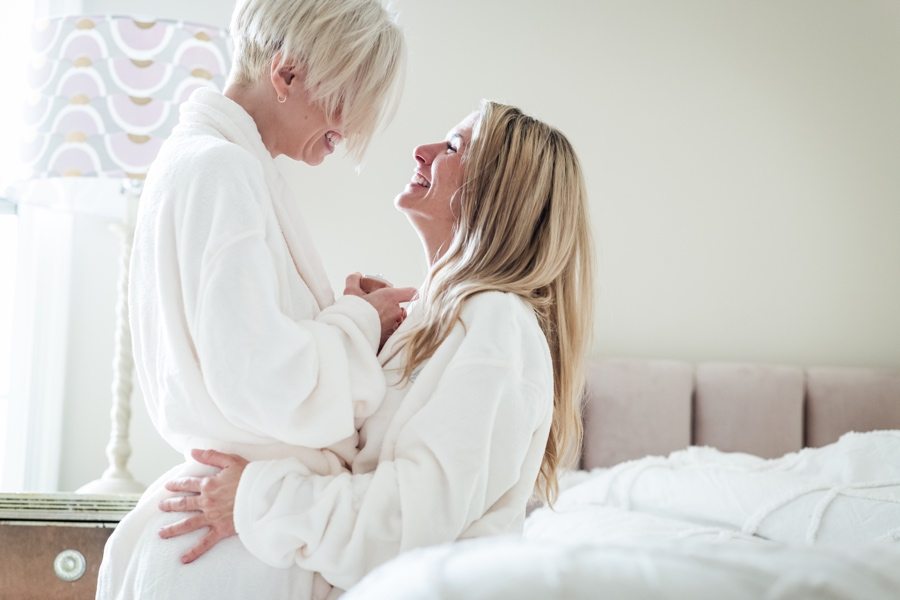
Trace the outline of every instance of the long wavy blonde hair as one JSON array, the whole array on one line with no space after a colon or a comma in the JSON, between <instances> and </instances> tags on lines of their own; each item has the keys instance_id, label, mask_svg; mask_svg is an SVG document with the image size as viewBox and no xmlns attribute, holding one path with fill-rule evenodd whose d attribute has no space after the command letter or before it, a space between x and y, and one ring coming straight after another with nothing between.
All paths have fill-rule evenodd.
<instances>
[{"instance_id":1,"label":"long wavy blonde hair","mask_svg":"<svg viewBox=\"0 0 900 600\"><path fill-rule=\"evenodd\" d=\"M464 161L465 179L453 202L458 208L458 222L448 250L435 262L420 293L425 318L404 337L406 359L403 377L407 379L416 367L433 355L459 320L464 301L485 290L515 293L532 306L549 345L554 373L553 418L536 488L540 498L552 504L558 492L557 473L560 468L574 464L580 450L582 432L581 403L584 381L584 362L592 330L593 296L593 248L584 180L574 149L562 133L514 107L484 100Z\"/></svg>"}]
</instances>

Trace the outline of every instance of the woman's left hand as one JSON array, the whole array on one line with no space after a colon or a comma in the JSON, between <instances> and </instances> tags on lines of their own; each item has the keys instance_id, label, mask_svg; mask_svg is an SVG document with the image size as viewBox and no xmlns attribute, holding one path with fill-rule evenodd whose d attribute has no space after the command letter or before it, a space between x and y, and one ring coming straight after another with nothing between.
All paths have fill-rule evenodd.
<instances>
[{"instance_id":1,"label":"woman's left hand","mask_svg":"<svg viewBox=\"0 0 900 600\"><path fill-rule=\"evenodd\" d=\"M240 478L248 462L240 456L227 454L212 450L195 450L190 453L195 461L221 469L216 474L205 477L185 477L170 481L165 486L168 491L184 494L163 499L159 505L160 509L167 512L190 512L197 513L160 530L159 535L163 538L172 538L206 527L208 531L198 544L180 559L185 564L192 562L208 551L220 541L236 534L233 521L233 512L235 499Z\"/></svg>"}]
</instances>

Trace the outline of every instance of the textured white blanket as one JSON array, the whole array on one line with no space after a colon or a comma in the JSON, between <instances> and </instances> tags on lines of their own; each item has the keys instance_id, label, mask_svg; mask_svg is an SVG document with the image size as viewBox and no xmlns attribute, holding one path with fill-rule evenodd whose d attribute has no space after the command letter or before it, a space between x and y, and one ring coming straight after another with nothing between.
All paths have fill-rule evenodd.
<instances>
[{"instance_id":1,"label":"textured white blanket","mask_svg":"<svg viewBox=\"0 0 900 600\"><path fill-rule=\"evenodd\" d=\"M524 539L500 538L475 540L409 553L375 571L345 598L389 597L398 599L705 598L900 598L900 470L900 431L846 434L839 442L821 449L808 449L774 460L695 447L664 457L651 457L606 469L572 474L554 510L544 508L534 511L526 521Z\"/></svg>"},{"instance_id":2,"label":"textured white blanket","mask_svg":"<svg viewBox=\"0 0 900 600\"><path fill-rule=\"evenodd\" d=\"M849 432L834 444L818 449L808 448L777 459L767 460L745 454L720 452L712 448L696 447L674 453L667 457L651 457L622 464L610 469L599 469L583 476L582 481L566 490L555 508L561 514L598 506L620 508L640 516L675 519L691 527L680 531L681 536L691 532L738 532L777 541L809 543L820 542L846 543L896 539L900 534L900 431L882 431L862 434ZM555 527L555 520L543 508L530 518L526 535L540 539L549 535L546 529Z\"/></svg>"},{"instance_id":3,"label":"textured white blanket","mask_svg":"<svg viewBox=\"0 0 900 600\"><path fill-rule=\"evenodd\" d=\"M750 545L702 540L665 540L622 543L527 542L504 538L475 540L405 554L371 574L342 598L348 600L387 598L394 600L517 600L682 599L701 600L896 599L900 590L900 551L895 547L840 548L820 546L795 547L772 543Z\"/></svg>"}]
</instances>

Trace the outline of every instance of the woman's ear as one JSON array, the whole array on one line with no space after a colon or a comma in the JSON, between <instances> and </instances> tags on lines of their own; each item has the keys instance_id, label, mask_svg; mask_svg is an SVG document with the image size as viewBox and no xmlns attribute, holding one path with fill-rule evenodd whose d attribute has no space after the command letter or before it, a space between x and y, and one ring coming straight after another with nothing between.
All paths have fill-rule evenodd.
<instances>
[{"instance_id":1,"label":"woman's ear","mask_svg":"<svg viewBox=\"0 0 900 600\"><path fill-rule=\"evenodd\" d=\"M295 66L289 63L282 64L281 53L277 53L273 56L270 68L270 79L277 97L282 101L281 99L287 97L291 86L297 75Z\"/></svg>"}]
</instances>

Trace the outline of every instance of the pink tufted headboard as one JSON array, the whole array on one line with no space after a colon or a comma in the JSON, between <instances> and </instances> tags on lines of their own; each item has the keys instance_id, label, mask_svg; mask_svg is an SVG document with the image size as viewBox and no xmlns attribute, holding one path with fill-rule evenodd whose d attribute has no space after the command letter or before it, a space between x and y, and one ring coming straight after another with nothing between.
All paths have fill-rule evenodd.
<instances>
[{"instance_id":1,"label":"pink tufted headboard","mask_svg":"<svg viewBox=\"0 0 900 600\"><path fill-rule=\"evenodd\" d=\"M582 462L584 468L607 466L648 455L663 455L690 445L708 445L727 451L741 451L765 457L776 457L806 446L822 446L837 440L844 432L900 428L900 371L855 368L795 367L738 363L689 363L677 361L628 359L605 359L589 363L585 410L585 441Z\"/></svg>"}]
</instances>

